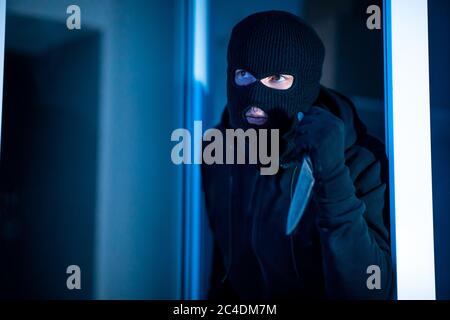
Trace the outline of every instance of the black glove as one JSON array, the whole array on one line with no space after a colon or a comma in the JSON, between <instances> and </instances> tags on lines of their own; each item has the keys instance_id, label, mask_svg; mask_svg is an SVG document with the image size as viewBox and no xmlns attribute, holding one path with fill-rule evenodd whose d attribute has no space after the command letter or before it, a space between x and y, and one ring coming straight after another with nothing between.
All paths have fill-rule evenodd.
<instances>
[{"instance_id":1,"label":"black glove","mask_svg":"<svg viewBox=\"0 0 450 320\"><path fill-rule=\"evenodd\" d=\"M343 168L345 164L345 158L344 154L345 148L344 122L329 112L319 107L312 107L310 111L304 115L303 119L299 119L293 126L291 130L282 137L286 142L286 148L279 160L282 166L288 166L293 163L298 163L302 158L306 154L310 156L312 163L315 179L319 181L327 180L331 178Z\"/></svg>"}]
</instances>

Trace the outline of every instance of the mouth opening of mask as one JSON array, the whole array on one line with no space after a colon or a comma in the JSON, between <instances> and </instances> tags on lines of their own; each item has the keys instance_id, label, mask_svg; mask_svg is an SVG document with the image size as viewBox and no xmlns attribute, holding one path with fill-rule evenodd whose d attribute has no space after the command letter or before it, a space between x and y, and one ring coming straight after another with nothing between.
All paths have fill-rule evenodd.
<instances>
[{"instance_id":1,"label":"mouth opening of mask","mask_svg":"<svg viewBox=\"0 0 450 320\"><path fill-rule=\"evenodd\" d=\"M262 109L256 106L250 106L245 110L244 115L245 120L250 124L255 125L261 126L265 124L266 124L269 119L269 117L267 113Z\"/></svg>"}]
</instances>

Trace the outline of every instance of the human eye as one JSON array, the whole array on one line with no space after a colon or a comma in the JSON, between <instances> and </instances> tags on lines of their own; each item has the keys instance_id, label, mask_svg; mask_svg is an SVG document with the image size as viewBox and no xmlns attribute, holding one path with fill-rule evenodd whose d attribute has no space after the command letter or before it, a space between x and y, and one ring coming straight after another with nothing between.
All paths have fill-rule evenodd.
<instances>
[{"instance_id":1,"label":"human eye","mask_svg":"<svg viewBox=\"0 0 450 320\"><path fill-rule=\"evenodd\" d=\"M275 74L277 75L273 75L269 77L269 81L276 83L280 83L287 80L286 77L280 74Z\"/></svg>"},{"instance_id":2,"label":"human eye","mask_svg":"<svg viewBox=\"0 0 450 320\"><path fill-rule=\"evenodd\" d=\"M264 85L270 88L280 90L286 90L292 87L294 80L294 76L285 74L275 74L262 79L261 81Z\"/></svg>"},{"instance_id":3,"label":"human eye","mask_svg":"<svg viewBox=\"0 0 450 320\"><path fill-rule=\"evenodd\" d=\"M257 80L256 79L252 74L247 71L242 69L239 69L235 71L235 83L240 86L245 86L255 82Z\"/></svg>"}]
</instances>

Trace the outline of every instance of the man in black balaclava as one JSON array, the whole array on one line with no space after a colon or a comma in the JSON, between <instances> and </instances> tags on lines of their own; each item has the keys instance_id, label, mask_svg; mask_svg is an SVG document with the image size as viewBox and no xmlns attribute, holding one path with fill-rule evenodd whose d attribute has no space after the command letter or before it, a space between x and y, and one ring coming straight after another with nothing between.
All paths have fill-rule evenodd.
<instances>
[{"instance_id":1,"label":"man in black balaclava","mask_svg":"<svg viewBox=\"0 0 450 320\"><path fill-rule=\"evenodd\" d=\"M282 134L280 163L282 167L275 176L262 176L257 165L202 165L202 175L207 211L215 242L210 298L336 298L381 299L391 298L394 285L389 242L386 190L384 147L379 141L368 135L350 100L338 93L320 85L320 81L325 50L322 42L314 30L298 17L287 12L271 11L250 15L234 27L228 47L228 102L218 128L223 132L228 128L279 129ZM287 217L298 175L296 164L306 155L310 156L315 182L311 199L302 218L292 234L286 234Z\"/></svg>"},{"instance_id":2,"label":"man in black balaclava","mask_svg":"<svg viewBox=\"0 0 450 320\"><path fill-rule=\"evenodd\" d=\"M230 119L230 125L243 128L249 127L245 114L250 106L255 106L267 112L269 127L276 128L288 128L299 111L305 112L309 110L319 93L322 68L324 57L324 46L314 30L289 13L273 12L254 14L240 22L233 30L229 44L227 57L228 61L228 108ZM285 75L293 76L293 82L291 87L281 90L274 89L258 81L245 85L236 84L236 77L245 77L244 71L259 80L269 77Z\"/></svg>"}]
</instances>

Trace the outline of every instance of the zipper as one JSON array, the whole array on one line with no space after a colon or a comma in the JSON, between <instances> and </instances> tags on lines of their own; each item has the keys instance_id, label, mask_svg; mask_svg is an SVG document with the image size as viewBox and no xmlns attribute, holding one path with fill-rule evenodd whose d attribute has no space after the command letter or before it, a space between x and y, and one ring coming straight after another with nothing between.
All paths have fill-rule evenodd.
<instances>
[{"instance_id":1,"label":"zipper","mask_svg":"<svg viewBox=\"0 0 450 320\"><path fill-rule=\"evenodd\" d=\"M231 165L230 167L230 176L228 186L229 195L228 208L228 253L229 257L228 262L226 269L225 275L222 279L222 283L224 283L228 277L231 269L232 259L232 247L233 243L232 238L232 212L231 208L233 203L232 199L233 195L232 193L233 191L233 173Z\"/></svg>"},{"instance_id":2,"label":"zipper","mask_svg":"<svg viewBox=\"0 0 450 320\"><path fill-rule=\"evenodd\" d=\"M252 236L251 234L253 251L257 260L263 279L263 282L264 288L267 288L268 281L267 280L266 274L261 260L258 255L256 248L257 234L258 230L257 225L258 227L258 219L260 215L261 209L261 202L258 202L257 208L253 217L252 230ZM259 197L261 188L260 189L261 181L261 176L258 176L255 188L256 188L257 196L259 196L254 198L256 199L260 198Z\"/></svg>"}]
</instances>

